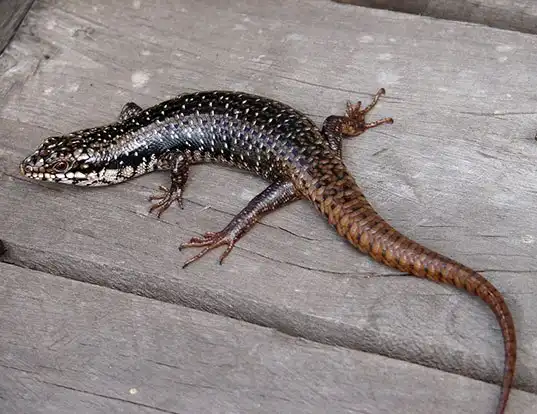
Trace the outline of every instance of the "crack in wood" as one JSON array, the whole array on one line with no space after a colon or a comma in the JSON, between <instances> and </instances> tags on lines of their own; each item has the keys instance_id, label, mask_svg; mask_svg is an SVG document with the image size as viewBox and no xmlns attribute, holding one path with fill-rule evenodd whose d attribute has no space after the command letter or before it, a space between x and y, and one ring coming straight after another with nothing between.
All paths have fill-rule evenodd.
<instances>
[{"instance_id":1,"label":"crack in wood","mask_svg":"<svg viewBox=\"0 0 537 414\"><path fill-rule=\"evenodd\" d=\"M166 413L171 414L179 414L179 411L172 411L153 406L146 404L117 397L110 396L89 391L83 390L68 386L48 381L41 381L42 383L53 386L65 389L72 391L94 396L107 399L123 402L129 404L135 405L140 407L152 409L158 412Z\"/></svg>"}]
</instances>

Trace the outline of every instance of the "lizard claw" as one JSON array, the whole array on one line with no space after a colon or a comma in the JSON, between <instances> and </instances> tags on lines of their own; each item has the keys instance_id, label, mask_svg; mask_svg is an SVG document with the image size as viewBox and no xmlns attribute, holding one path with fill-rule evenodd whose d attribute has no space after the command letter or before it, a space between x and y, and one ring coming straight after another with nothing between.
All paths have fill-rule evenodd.
<instances>
[{"instance_id":1,"label":"lizard claw","mask_svg":"<svg viewBox=\"0 0 537 414\"><path fill-rule=\"evenodd\" d=\"M380 97L385 94L385 88L380 88L369 105L362 109L362 104L359 100L355 105L347 101L347 109L342 121L342 134L348 137L358 136L369 129L385 123L392 124L394 119L390 118L384 118L373 122L367 123L365 121L365 116L377 103Z\"/></svg>"},{"instance_id":2,"label":"lizard claw","mask_svg":"<svg viewBox=\"0 0 537 414\"><path fill-rule=\"evenodd\" d=\"M175 201L179 204L180 208L183 208L182 194L181 190L177 190L169 189L163 186L159 186L159 190L163 193L161 194L156 194L149 197L149 201L159 201L156 203L152 204L148 212L152 213L155 209L157 212L157 217L160 218L161 214L170 207L171 204Z\"/></svg>"},{"instance_id":3,"label":"lizard claw","mask_svg":"<svg viewBox=\"0 0 537 414\"><path fill-rule=\"evenodd\" d=\"M207 232L201 237L194 237L188 242L183 243L179 246L179 250L190 247L204 247L198 254L190 258L183 264L183 269L191 263L199 259L212 249L223 245L227 245L226 249L219 259L219 264L222 264L224 259L228 256L238 239L232 232L221 231L219 232Z\"/></svg>"}]
</instances>

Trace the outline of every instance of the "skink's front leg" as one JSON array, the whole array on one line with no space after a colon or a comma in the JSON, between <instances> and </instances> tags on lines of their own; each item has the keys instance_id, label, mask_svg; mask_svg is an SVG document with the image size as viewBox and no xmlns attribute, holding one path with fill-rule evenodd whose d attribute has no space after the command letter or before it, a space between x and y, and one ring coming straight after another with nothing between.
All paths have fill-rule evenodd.
<instances>
[{"instance_id":1,"label":"skink's front leg","mask_svg":"<svg viewBox=\"0 0 537 414\"><path fill-rule=\"evenodd\" d=\"M153 204L149 210L150 213L156 210L157 217L160 217L163 212L168 209L171 204L176 201L182 209L182 193L188 178L188 172L189 164L183 154L179 153L169 153L160 160L161 166L171 170L171 185L169 189L163 186L158 187L162 193L150 196L149 201L159 201ZM124 122L131 118L140 114L143 110L140 106L133 102L127 102L123 107L118 117L119 122Z\"/></svg>"},{"instance_id":2,"label":"skink's front leg","mask_svg":"<svg viewBox=\"0 0 537 414\"><path fill-rule=\"evenodd\" d=\"M203 256L209 251L215 248L224 245L228 246L219 259L220 265L226 257L231 251L238 240L264 215L300 198L291 182L277 182L272 184L257 196L238 214L234 217L231 221L222 231L216 232L207 232L201 237L194 237L190 241L180 245L180 250L187 247L205 247L201 252L191 258L184 263L183 268Z\"/></svg>"},{"instance_id":3,"label":"skink's front leg","mask_svg":"<svg viewBox=\"0 0 537 414\"><path fill-rule=\"evenodd\" d=\"M163 186L158 187L162 193L150 196L149 201L158 201L152 205L149 212L157 211L157 217L160 217L163 212L168 209L171 204L176 201L182 209L183 207L182 194L188 178L189 162L182 153L168 155L169 160L165 160L172 165L171 172L171 184L169 189Z\"/></svg>"},{"instance_id":4,"label":"skink's front leg","mask_svg":"<svg viewBox=\"0 0 537 414\"><path fill-rule=\"evenodd\" d=\"M123 107L118 118L119 122L123 122L128 119L141 113L143 110L140 106L133 102L127 102Z\"/></svg>"}]
</instances>

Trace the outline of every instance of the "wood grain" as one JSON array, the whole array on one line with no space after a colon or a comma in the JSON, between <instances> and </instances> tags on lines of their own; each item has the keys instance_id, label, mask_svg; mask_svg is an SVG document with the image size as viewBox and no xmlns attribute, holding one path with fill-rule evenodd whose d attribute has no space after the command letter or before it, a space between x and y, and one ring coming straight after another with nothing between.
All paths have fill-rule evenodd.
<instances>
[{"instance_id":1,"label":"wood grain","mask_svg":"<svg viewBox=\"0 0 537 414\"><path fill-rule=\"evenodd\" d=\"M185 210L171 209L159 220L147 215L147 198L159 184L167 183L168 175L155 173L123 185L92 190L27 182L18 175L18 162L47 136L113 121L126 100L148 106L180 92L215 88L244 90L280 99L308 113L319 124L328 114L341 113L346 100L368 100L380 86L389 92L371 117L393 116L396 124L376 129L344 144L344 160L376 208L395 227L412 238L483 273L504 293L520 333L516 387L537 393L536 300L537 177L535 173L537 116L532 85L537 83L537 42L534 36L473 25L348 6L320 0L293 3L273 1L255 4L244 1L162 3L156 8L140 2L94 2L50 0L38 2L1 59L4 70L0 77L0 237L9 249L4 260L78 280L239 319L312 340L352 348L496 383L501 379L503 359L500 331L492 315L478 300L454 289L404 276L376 264L347 245L306 202L298 202L267 217L242 240L222 267L217 264L218 251L184 271L180 266L192 252L177 252L178 244L194 235L221 228L266 184L246 174L209 166L194 169L185 194Z\"/></svg>"},{"instance_id":2,"label":"wood grain","mask_svg":"<svg viewBox=\"0 0 537 414\"><path fill-rule=\"evenodd\" d=\"M30 8L34 0L2 0L0 3L0 54L1 54L16 31L16 30Z\"/></svg>"},{"instance_id":3,"label":"wood grain","mask_svg":"<svg viewBox=\"0 0 537 414\"><path fill-rule=\"evenodd\" d=\"M445 19L477 23L497 28L537 34L537 3L532 0L460 0L454 1L436 0L332 0L337 2L415 14Z\"/></svg>"},{"instance_id":4,"label":"wood grain","mask_svg":"<svg viewBox=\"0 0 537 414\"><path fill-rule=\"evenodd\" d=\"M0 263L0 328L4 334L0 346L0 411L4 414L35 413L238 413L359 413L459 413L490 412L497 393L497 387L474 380L371 354L323 345L284 335L276 331L218 316L12 266ZM532 413L537 401L534 394L515 391L511 409L519 413ZM417 403L414 393L419 393L421 397Z\"/></svg>"}]
</instances>

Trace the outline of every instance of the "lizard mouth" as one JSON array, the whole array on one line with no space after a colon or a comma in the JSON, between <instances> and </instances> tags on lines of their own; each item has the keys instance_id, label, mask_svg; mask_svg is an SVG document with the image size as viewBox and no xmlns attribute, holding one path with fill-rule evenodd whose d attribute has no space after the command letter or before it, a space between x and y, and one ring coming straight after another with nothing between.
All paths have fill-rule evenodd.
<instances>
[{"instance_id":1,"label":"lizard mouth","mask_svg":"<svg viewBox=\"0 0 537 414\"><path fill-rule=\"evenodd\" d=\"M53 172L45 170L43 167L38 167L22 163L19 167L20 173L24 176L33 180L48 182L53 182L63 184L72 184L80 186L95 186L94 177L80 172Z\"/></svg>"},{"instance_id":2,"label":"lizard mouth","mask_svg":"<svg viewBox=\"0 0 537 414\"><path fill-rule=\"evenodd\" d=\"M46 173L35 171L26 171L25 169L21 169L21 173L26 177L36 180L47 181L60 181L59 177L55 174Z\"/></svg>"},{"instance_id":3,"label":"lizard mouth","mask_svg":"<svg viewBox=\"0 0 537 414\"><path fill-rule=\"evenodd\" d=\"M60 181L60 178L57 173L47 172L44 167L33 166L27 163L23 162L19 165L19 170L21 174L26 177L30 178L34 180L47 181Z\"/></svg>"}]
</instances>

